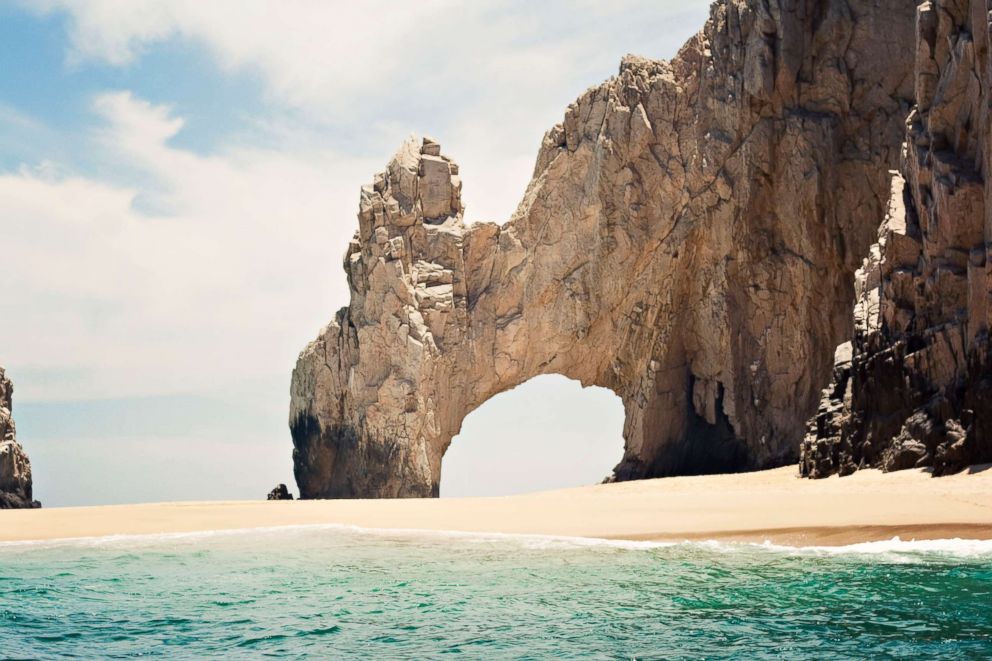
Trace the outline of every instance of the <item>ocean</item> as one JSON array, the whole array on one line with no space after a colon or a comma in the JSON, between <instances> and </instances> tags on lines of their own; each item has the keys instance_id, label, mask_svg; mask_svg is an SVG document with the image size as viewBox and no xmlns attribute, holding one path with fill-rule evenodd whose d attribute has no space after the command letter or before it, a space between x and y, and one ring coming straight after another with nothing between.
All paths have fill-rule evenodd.
<instances>
[{"instance_id":1,"label":"ocean","mask_svg":"<svg viewBox=\"0 0 992 661\"><path fill-rule=\"evenodd\" d=\"M829 550L709 542L672 544L614 542L561 538L361 530L334 525L0 545L0 659L125 658L427 659L457 657L469 659L611 659L730 658L753 659L914 658L992 658L992 541L880 542Z\"/></svg>"}]
</instances>

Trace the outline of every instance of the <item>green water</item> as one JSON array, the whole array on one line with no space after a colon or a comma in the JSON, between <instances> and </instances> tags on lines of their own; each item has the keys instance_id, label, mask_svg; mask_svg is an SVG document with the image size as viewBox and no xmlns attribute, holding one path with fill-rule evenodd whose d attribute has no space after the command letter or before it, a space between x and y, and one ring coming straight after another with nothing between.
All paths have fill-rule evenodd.
<instances>
[{"instance_id":1,"label":"green water","mask_svg":"<svg viewBox=\"0 0 992 661\"><path fill-rule=\"evenodd\" d=\"M952 542L924 545L889 543L850 548L844 552L806 551L706 543L662 546L590 544L567 540L373 532L324 527L234 533L0 546L0 658L125 658L143 656L174 658L430 658L541 659L545 658L638 659L674 658L811 659L844 658L992 658L992 544L979 542Z\"/></svg>"}]
</instances>

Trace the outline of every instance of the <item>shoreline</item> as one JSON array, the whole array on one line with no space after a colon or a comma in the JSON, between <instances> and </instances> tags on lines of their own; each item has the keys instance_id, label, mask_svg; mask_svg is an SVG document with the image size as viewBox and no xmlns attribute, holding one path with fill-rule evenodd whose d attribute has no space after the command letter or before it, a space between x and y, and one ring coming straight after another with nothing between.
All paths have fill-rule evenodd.
<instances>
[{"instance_id":1,"label":"shoreline","mask_svg":"<svg viewBox=\"0 0 992 661\"><path fill-rule=\"evenodd\" d=\"M181 502L10 510L0 510L0 542L46 541L171 533L215 532L329 524L368 529L521 535L661 542L698 541L767 542L789 546L839 546L885 540L992 539L992 466L974 467L956 475L933 478L923 469L884 474L876 470L861 470L849 476L812 480L798 478L794 465L752 473L666 478L597 485L503 497L378 500Z\"/></svg>"}]
</instances>

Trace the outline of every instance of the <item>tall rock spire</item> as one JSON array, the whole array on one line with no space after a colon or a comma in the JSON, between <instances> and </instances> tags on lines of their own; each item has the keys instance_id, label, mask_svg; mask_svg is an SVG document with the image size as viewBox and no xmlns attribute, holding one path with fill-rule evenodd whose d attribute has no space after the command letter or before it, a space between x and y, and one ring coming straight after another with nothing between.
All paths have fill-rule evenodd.
<instances>
[{"instance_id":1,"label":"tall rock spire","mask_svg":"<svg viewBox=\"0 0 992 661\"><path fill-rule=\"evenodd\" d=\"M970 464L992 461L992 348L989 338L992 315L992 99L992 27L987 0L936 0L920 4L917 19L915 83L916 104L908 118L900 172L893 172L888 215L856 279L855 330L850 348L836 366L834 382L827 390L802 446L801 472L812 477L849 473L867 466L891 470L932 466L936 475L956 471Z\"/></svg>"},{"instance_id":2,"label":"tall rock spire","mask_svg":"<svg viewBox=\"0 0 992 661\"><path fill-rule=\"evenodd\" d=\"M0 367L0 509L9 508L27 508L40 507L40 503L33 500L31 467L29 459L16 439L16 432L12 414L12 406L13 384Z\"/></svg>"}]
</instances>

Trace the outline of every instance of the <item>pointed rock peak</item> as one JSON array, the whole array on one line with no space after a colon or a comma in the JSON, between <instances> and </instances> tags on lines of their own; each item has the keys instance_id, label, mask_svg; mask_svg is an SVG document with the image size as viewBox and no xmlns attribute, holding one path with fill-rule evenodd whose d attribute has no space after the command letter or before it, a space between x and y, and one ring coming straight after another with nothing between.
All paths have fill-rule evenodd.
<instances>
[{"instance_id":1,"label":"pointed rock peak","mask_svg":"<svg viewBox=\"0 0 992 661\"><path fill-rule=\"evenodd\" d=\"M417 135L410 135L402 144L390 161L388 167L391 177L396 168L401 168L406 169L412 172L416 172L419 168L419 162L421 151Z\"/></svg>"},{"instance_id":2,"label":"pointed rock peak","mask_svg":"<svg viewBox=\"0 0 992 661\"><path fill-rule=\"evenodd\" d=\"M426 136L423 140L411 135L403 143L388 163L386 170L375 175L372 185L362 188L359 212L361 241L370 241L375 228L387 226L399 228L411 227L419 223L440 224L451 218L460 218L463 212L461 197L461 183L458 165L440 153L440 143Z\"/></svg>"},{"instance_id":3,"label":"pointed rock peak","mask_svg":"<svg viewBox=\"0 0 992 661\"><path fill-rule=\"evenodd\" d=\"M425 137L420 149L421 155L418 186L419 198L424 218L432 220L446 218L459 215L462 211L460 195L461 189L458 165L442 154L440 144L431 138Z\"/></svg>"},{"instance_id":4,"label":"pointed rock peak","mask_svg":"<svg viewBox=\"0 0 992 661\"><path fill-rule=\"evenodd\" d=\"M420 150L421 154L433 156L440 156L440 144L432 138L428 136L424 136Z\"/></svg>"}]
</instances>

